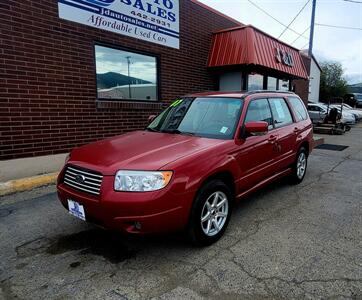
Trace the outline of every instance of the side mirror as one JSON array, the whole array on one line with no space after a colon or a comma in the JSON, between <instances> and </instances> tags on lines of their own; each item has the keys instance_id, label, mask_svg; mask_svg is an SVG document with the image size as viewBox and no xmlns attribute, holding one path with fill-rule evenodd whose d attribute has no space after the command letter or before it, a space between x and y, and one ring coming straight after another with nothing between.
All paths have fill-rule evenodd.
<instances>
[{"instance_id":1,"label":"side mirror","mask_svg":"<svg viewBox=\"0 0 362 300\"><path fill-rule=\"evenodd\" d=\"M268 132L268 123L264 121L253 121L245 124L244 127L245 133L247 133L249 135L262 135Z\"/></svg>"},{"instance_id":2,"label":"side mirror","mask_svg":"<svg viewBox=\"0 0 362 300\"><path fill-rule=\"evenodd\" d=\"M153 122L156 117L156 115L150 115L148 118L148 123L149 123Z\"/></svg>"}]
</instances>

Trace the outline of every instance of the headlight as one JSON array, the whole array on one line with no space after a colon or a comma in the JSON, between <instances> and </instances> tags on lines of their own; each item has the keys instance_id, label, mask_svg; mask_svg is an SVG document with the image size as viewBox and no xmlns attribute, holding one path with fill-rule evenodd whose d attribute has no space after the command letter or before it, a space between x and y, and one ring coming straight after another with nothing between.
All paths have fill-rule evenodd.
<instances>
[{"instance_id":1,"label":"headlight","mask_svg":"<svg viewBox=\"0 0 362 300\"><path fill-rule=\"evenodd\" d=\"M165 187L170 182L172 175L172 171L125 171L121 170L116 173L114 185L114 189L117 191L131 191L138 192L149 191L153 191L161 189Z\"/></svg>"},{"instance_id":2,"label":"headlight","mask_svg":"<svg viewBox=\"0 0 362 300\"><path fill-rule=\"evenodd\" d=\"M65 164L67 164L71 156L71 152L70 154L69 152L65 158Z\"/></svg>"}]
</instances>

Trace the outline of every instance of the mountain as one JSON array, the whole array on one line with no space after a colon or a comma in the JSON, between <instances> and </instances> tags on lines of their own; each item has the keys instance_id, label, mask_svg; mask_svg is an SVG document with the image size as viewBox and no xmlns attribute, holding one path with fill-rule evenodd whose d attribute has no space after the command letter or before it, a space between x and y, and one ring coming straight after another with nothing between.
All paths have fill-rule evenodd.
<instances>
[{"instance_id":1,"label":"mountain","mask_svg":"<svg viewBox=\"0 0 362 300\"><path fill-rule=\"evenodd\" d=\"M146 81L138 78L133 77L129 77L125 75L119 73L113 72L108 72L101 74L97 74L97 85L98 89L105 89L117 86L128 85L129 83L134 84L144 84L151 83L150 81Z\"/></svg>"},{"instance_id":2,"label":"mountain","mask_svg":"<svg viewBox=\"0 0 362 300\"><path fill-rule=\"evenodd\" d=\"M362 93L362 83L358 83L356 84L348 85L347 87L349 92L352 93Z\"/></svg>"}]
</instances>

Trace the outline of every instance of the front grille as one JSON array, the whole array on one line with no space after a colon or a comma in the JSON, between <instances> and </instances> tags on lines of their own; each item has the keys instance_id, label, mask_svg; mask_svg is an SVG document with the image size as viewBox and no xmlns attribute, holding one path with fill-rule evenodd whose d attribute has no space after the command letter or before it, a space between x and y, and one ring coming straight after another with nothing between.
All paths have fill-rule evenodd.
<instances>
[{"instance_id":1,"label":"front grille","mask_svg":"<svg viewBox=\"0 0 362 300\"><path fill-rule=\"evenodd\" d=\"M72 188L77 190L95 195L99 195L103 176L93 171L89 170L82 169L74 166L67 166L64 177L64 183Z\"/></svg>"}]
</instances>

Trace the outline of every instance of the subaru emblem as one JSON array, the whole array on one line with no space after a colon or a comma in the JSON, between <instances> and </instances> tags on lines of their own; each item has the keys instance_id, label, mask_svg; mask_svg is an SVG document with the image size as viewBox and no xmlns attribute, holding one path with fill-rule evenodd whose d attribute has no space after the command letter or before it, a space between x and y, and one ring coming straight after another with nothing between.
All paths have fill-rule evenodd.
<instances>
[{"instance_id":1,"label":"subaru emblem","mask_svg":"<svg viewBox=\"0 0 362 300\"><path fill-rule=\"evenodd\" d=\"M85 176L84 176L80 174L76 175L75 179L77 182L81 184L82 183L85 181Z\"/></svg>"}]
</instances>

